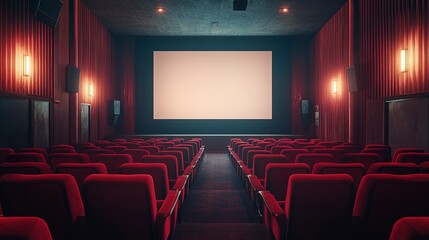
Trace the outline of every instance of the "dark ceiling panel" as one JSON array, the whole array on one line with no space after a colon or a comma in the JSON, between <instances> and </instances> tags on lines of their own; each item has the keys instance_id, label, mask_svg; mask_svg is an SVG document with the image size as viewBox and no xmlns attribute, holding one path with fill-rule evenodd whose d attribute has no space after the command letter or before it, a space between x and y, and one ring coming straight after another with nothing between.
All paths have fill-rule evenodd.
<instances>
[{"instance_id":1,"label":"dark ceiling panel","mask_svg":"<svg viewBox=\"0 0 429 240\"><path fill-rule=\"evenodd\" d=\"M315 34L327 21L347 0L291 0L287 1L271 0L248 0L247 11L233 11L233 0L82 0L90 8L108 28L112 32L118 34L149 36L269 36ZM278 12L281 6L290 7L290 13L282 15ZM155 9L160 6L165 7L167 11L161 15L156 13Z\"/></svg>"}]
</instances>

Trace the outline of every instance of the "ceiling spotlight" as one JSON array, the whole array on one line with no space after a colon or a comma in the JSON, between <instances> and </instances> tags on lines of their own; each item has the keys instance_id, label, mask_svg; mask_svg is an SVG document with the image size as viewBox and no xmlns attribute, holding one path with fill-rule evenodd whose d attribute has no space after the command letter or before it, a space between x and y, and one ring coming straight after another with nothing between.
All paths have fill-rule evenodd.
<instances>
[{"instance_id":1,"label":"ceiling spotlight","mask_svg":"<svg viewBox=\"0 0 429 240\"><path fill-rule=\"evenodd\" d=\"M157 13L162 14L166 12L166 9L163 7L157 7L156 10Z\"/></svg>"},{"instance_id":2,"label":"ceiling spotlight","mask_svg":"<svg viewBox=\"0 0 429 240\"><path fill-rule=\"evenodd\" d=\"M279 12L280 14L284 14L289 13L289 8L285 7L281 7L280 9L279 7Z\"/></svg>"}]
</instances>

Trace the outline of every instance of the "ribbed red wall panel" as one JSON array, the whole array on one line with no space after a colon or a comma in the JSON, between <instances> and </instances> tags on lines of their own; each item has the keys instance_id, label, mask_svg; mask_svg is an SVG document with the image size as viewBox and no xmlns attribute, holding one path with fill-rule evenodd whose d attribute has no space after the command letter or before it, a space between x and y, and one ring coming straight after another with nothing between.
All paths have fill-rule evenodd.
<instances>
[{"instance_id":1,"label":"ribbed red wall panel","mask_svg":"<svg viewBox=\"0 0 429 240\"><path fill-rule=\"evenodd\" d=\"M79 13L78 28L78 65L81 70L81 77L79 95L79 103L87 103L91 104L91 133L90 131L91 141L95 141L113 133L113 129L109 123L109 103L115 99L115 71L113 45L113 36L102 24L88 8L79 1L78 15ZM94 89L94 95L89 97L88 86L92 82Z\"/></svg>"},{"instance_id":2,"label":"ribbed red wall panel","mask_svg":"<svg viewBox=\"0 0 429 240\"><path fill-rule=\"evenodd\" d=\"M346 79L346 69L349 64L349 37L349 6L347 2L322 28L315 37L313 43L313 70L312 85L315 104L319 106L320 116L320 125L316 127L316 136L321 139L348 141L348 102L349 96ZM332 93L332 85L335 79L337 83L337 94Z\"/></svg>"},{"instance_id":3,"label":"ribbed red wall panel","mask_svg":"<svg viewBox=\"0 0 429 240\"><path fill-rule=\"evenodd\" d=\"M12 94L27 95L48 98L53 98L53 28L37 20L34 15L33 9L31 9L29 0L2 0L0 3L0 37L1 41L0 48L0 92L4 92ZM31 72L29 77L23 77L23 55L29 55L31 59Z\"/></svg>"},{"instance_id":4,"label":"ribbed red wall panel","mask_svg":"<svg viewBox=\"0 0 429 240\"><path fill-rule=\"evenodd\" d=\"M380 98L425 92L429 92L429 1L425 0L378 1L368 0L360 0L360 20L359 18L361 48L362 76L366 81L366 94L367 98ZM400 60L400 49L407 49L407 73L401 73L399 68Z\"/></svg>"}]
</instances>

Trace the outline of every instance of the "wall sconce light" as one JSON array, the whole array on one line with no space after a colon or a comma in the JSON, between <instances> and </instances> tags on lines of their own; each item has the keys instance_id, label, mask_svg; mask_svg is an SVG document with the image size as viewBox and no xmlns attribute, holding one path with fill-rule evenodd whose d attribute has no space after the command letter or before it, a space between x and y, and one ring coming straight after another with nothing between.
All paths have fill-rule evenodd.
<instances>
[{"instance_id":1,"label":"wall sconce light","mask_svg":"<svg viewBox=\"0 0 429 240\"><path fill-rule=\"evenodd\" d=\"M280 9L279 7L279 13L281 14L285 14L289 13L289 8L285 7L281 7Z\"/></svg>"},{"instance_id":2,"label":"wall sconce light","mask_svg":"<svg viewBox=\"0 0 429 240\"><path fill-rule=\"evenodd\" d=\"M89 96L93 96L94 92L94 88L93 83L89 83L88 86L88 94Z\"/></svg>"},{"instance_id":3,"label":"wall sconce light","mask_svg":"<svg viewBox=\"0 0 429 240\"><path fill-rule=\"evenodd\" d=\"M407 50L406 49L402 49L400 52L400 69L401 73L407 72L406 65L406 57L407 53L406 55Z\"/></svg>"},{"instance_id":4,"label":"wall sconce light","mask_svg":"<svg viewBox=\"0 0 429 240\"><path fill-rule=\"evenodd\" d=\"M163 7L157 7L156 10L157 13L160 14L164 14L166 11L167 10Z\"/></svg>"},{"instance_id":5,"label":"wall sconce light","mask_svg":"<svg viewBox=\"0 0 429 240\"><path fill-rule=\"evenodd\" d=\"M23 58L23 74L25 77L29 77L30 75L30 68L31 70L30 61L30 56L28 55L24 55Z\"/></svg>"},{"instance_id":6,"label":"wall sconce light","mask_svg":"<svg viewBox=\"0 0 429 240\"><path fill-rule=\"evenodd\" d=\"M333 80L332 85L332 90L333 94L337 94L337 81L335 80Z\"/></svg>"}]
</instances>

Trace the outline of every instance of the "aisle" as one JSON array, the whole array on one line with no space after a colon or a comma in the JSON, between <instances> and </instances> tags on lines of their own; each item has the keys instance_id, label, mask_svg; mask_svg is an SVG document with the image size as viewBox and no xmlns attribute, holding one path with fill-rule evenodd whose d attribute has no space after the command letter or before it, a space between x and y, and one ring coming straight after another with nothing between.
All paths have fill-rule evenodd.
<instances>
[{"instance_id":1,"label":"aisle","mask_svg":"<svg viewBox=\"0 0 429 240\"><path fill-rule=\"evenodd\" d=\"M182 221L177 226L175 237L176 240L195 239L214 239L218 240L223 239L227 240L242 239L258 240L263 239L268 239L265 227L258 218L256 210L252 207L251 202L239 178L236 174L233 167L229 162L227 154L213 153L206 153L197 177L182 208Z\"/></svg>"}]
</instances>

